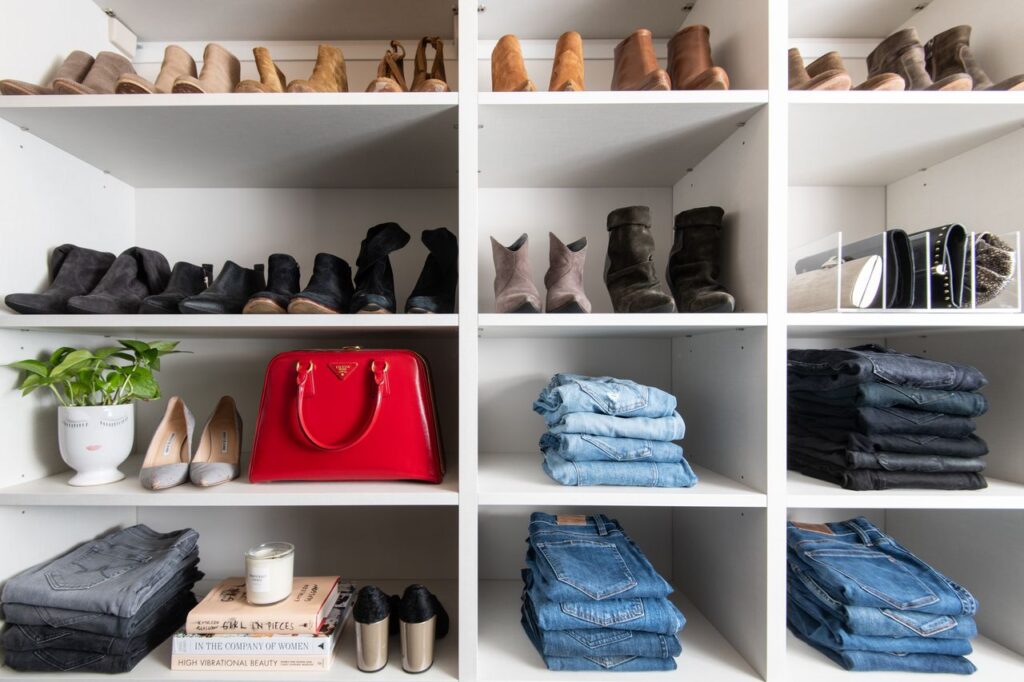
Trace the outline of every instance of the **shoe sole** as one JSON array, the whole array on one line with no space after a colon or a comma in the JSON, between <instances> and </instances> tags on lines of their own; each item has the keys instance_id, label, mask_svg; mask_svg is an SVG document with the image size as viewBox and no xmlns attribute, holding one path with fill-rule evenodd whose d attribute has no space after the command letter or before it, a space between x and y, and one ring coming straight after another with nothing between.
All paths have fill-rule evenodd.
<instances>
[{"instance_id":1,"label":"shoe sole","mask_svg":"<svg viewBox=\"0 0 1024 682\"><path fill-rule=\"evenodd\" d=\"M330 308L305 298L295 298L289 304L287 311L290 314L339 314L339 311Z\"/></svg>"},{"instance_id":2,"label":"shoe sole","mask_svg":"<svg viewBox=\"0 0 1024 682\"><path fill-rule=\"evenodd\" d=\"M556 309L547 311L548 314L584 314L588 313L576 302L574 301Z\"/></svg>"},{"instance_id":3,"label":"shoe sole","mask_svg":"<svg viewBox=\"0 0 1024 682\"><path fill-rule=\"evenodd\" d=\"M271 300L263 298L258 298L249 300L243 309L243 314L284 314L288 312L287 310Z\"/></svg>"},{"instance_id":4,"label":"shoe sole","mask_svg":"<svg viewBox=\"0 0 1024 682\"><path fill-rule=\"evenodd\" d=\"M391 311L376 304L369 304L356 312L358 314L392 314Z\"/></svg>"}]
</instances>

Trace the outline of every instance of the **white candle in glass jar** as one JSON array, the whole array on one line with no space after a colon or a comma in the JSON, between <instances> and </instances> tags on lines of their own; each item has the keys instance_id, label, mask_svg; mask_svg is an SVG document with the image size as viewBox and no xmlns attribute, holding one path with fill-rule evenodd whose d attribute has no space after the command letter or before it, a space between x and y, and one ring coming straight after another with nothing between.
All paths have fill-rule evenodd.
<instances>
[{"instance_id":1,"label":"white candle in glass jar","mask_svg":"<svg viewBox=\"0 0 1024 682\"><path fill-rule=\"evenodd\" d=\"M247 602L256 605L266 605L276 603L288 597L292 591L294 564L294 545L284 542L262 543L246 551L246 582Z\"/></svg>"}]
</instances>

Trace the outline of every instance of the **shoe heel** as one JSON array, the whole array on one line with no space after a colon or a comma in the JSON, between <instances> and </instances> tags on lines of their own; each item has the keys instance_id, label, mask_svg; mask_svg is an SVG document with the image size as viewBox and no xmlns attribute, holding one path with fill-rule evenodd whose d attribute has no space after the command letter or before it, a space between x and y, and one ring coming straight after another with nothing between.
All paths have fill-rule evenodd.
<instances>
[{"instance_id":1,"label":"shoe heel","mask_svg":"<svg viewBox=\"0 0 1024 682\"><path fill-rule=\"evenodd\" d=\"M381 670L388 664L389 616L375 623L355 623L356 635L356 644L357 666L361 672L376 672Z\"/></svg>"},{"instance_id":2,"label":"shoe heel","mask_svg":"<svg viewBox=\"0 0 1024 682\"><path fill-rule=\"evenodd\" d=\"M437 617L433 616L429 620L419 623L408 623L401 620L399 626L401 641L403 670L408 673L421 673L427 671L433 665L434 657L434 646Z\"/></svg>"}]
</instances>

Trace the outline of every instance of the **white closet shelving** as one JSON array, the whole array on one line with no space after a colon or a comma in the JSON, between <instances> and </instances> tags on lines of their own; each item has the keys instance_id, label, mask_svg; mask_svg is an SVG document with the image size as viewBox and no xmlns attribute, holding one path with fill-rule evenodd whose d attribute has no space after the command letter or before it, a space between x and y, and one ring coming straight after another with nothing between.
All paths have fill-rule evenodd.
<instances>
[{"instance_id":1,"label":"white closet shelving","mask_svg":"<svg viewBox=\"0 0 1024 682\"><path fill-rule=\"evenodd\" d=\"M974 679L1000 681L1024 677L1024 577L1024 443L1022 313L789 313L785 299L791 250L835 232L862 237L892 226L921 229L954 221L999 232L1021 230L1016 197L1024 180L1024 96L1020 93L789 93L785 51L796 44L808 58L838 48L857 78L868 50L899 27L915 25L924 39L960 22L974 25L975 51L995 81L1024 69L1024 6L1011 0L561 0L187 0L9 0L0 36L0 76L41 82L69 50L110 50L109 21L119 21L139 39L132 57L140 74L155 77L166 44L181 43L198 58L206 41L220 41L243 59L243 79L256 75L250 48L268 44L289 78L308 76L320 39L345 49L351 94L0 98L0 202L3 206L0 294L42 286L48 249L69 242L116 252L136 244L160 250L172 261L253 264L280 250L294 254L307 274L317 251L330 251L353 262L367 227L394 219L413 236L393 260L401 306L426 258L419 231L443 225L458 233L461 251L458 314L435 316L21 316L0 310L0 363L70 344L102 345L109 338L177 338L192 355L168 358L160 377L165 395L182 395L201 421L225 392L238 398L249 450L265 365L276 351L351 345L412 348L430 361L449 472L442 486L395 483L247 484L244 479L207 491L185 486L154 494L139 487L130 460L125 481L97 488L71 489L54 438L54 408L41 396L21 400L8 373L0 398L6 456L0 471L0 580L112 527L142 522L164 531L191 525L201 533L202 567L210 581L239 572L243 549L258 542L284 538L298 545L297 572L335 572L394 591L420 581L438 592L454 619L427 679L493 682L579 679L545 670L519 626L519 577L529 512L607 513L618 518L673 586L687 620L678 672L651 675L664 680L815 682L853 677L785 633L785 520L837 520L864 514L980 597ZM847 491L786 471L786 349L867 342L974 364L988 374L991 412L979 420L979 432L990 444L987 491ZM689 490L559 487L542 474L536 443L543 426L529 405L556 370L625 376L675 393L688 426L683 447L701 482ZM615 315L602 280L607 214L616 207L650 205L659 271L667 260L676 212L713 203L727 209L722 278L739 303L735 314ZM587 288L593 315L495 315L490 237L507 244L525 231L538 287L546 269L548 231L567 241L588 237ZM726 92L609 92L614 44L638 26L651 28L660 59L673 32L692 22L710 25L715 61L729 71L733 89ZM423 34L443 37L451 94L362 94L390 38L400 37L411 52ZM537 93L491 93L489 52L504 33L518 34ZM585 37L587 92L545 93L557 36L576 29ZM132 680L241 679L239 675L170 672L167 643L125 677ZM345 632L333 671L294 679L355 680L353 635ZM151 403L138 407L136 451L143 452L163 407ZM380 681L405 680L396 649ZM894 682L899 674L861 674L858 679ZM0 679L31 678L0 667Z\"/></svg>"}]
</instances>

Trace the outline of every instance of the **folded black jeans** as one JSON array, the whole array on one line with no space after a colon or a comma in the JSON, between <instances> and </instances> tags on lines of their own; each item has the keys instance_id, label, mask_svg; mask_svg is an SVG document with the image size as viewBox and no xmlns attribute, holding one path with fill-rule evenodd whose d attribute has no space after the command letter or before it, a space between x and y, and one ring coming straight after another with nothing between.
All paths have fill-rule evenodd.
<instances>
[{"instance_id":1,"label":"folded black jeans","mask_svg":"<svg viewBox=\"0 0 1024 682\"><path fill-rule=\"evenodd\" d=\"M905 489L960 490L976 490L986 488L988 484L980 473L940 473L896 471L852 470L823 463L789 453L789 469L814 478L839 485L845 489L861 491L872 490Z\"/></svg>"},{"instance_id":2,"label":"folded black jeans","mask_svg":"<svg viewBox=\"0 0 1024 682\"><path fill-rule=\"evenodd\" d=\"M987 380L979 370L971 366L942 362L898 352L875 345L865 345L847 349L789 349L788 354L788 381L790 390L811 391L827 390L869 382L881 382L895 385L949 391L975 391L986 385Z\"/></svg>"},{"instance_id":3,"label":"folded black jeans","mask_svg":"<svg viewBox=\"0 0 1024 682\"><path fill-rule=\"evenodd\" d=\"M840 408L811 403L799 403L789 400L790 420L809 421L820 424L830 429L843 430L869 434L892 434L933 435L948 438L964 438L974 433L977 427L975 420L967 417L953 416L895 407L887 408L864 407L860 408Z\"/></svg>"},{"instance_id":4,"label":"folded black jeans","mask_svg":"<svg viewBox=\"0 0 1024 682\"><path fill-rule=\"evenodd\" d=\"M988 411L988 402L983 394L969 391L944 391L894 385L875 382L870 382L822 391L791 391L789 397L798 401L819 403L836 407L899 407L966 417L977 417Z\"/></svg>"},{"instance_id":5,"label":"folded black jeans","mask_svg":"<svg viewBox=\"0 0 1024 682\"><path fill-rule=\"evenodd\" d=\"M789 423L789 442L798 446L821 450L832 449L845 449L862 452L883 452L958 457L977 457L987 455L989 450L985 441L978 436L973 434L965 438L953 439L921 434L864 434L822 427L811 420L800 420L798 423Z\"/></svg>"},{"instance_id":6,"label":"folded black jeans","mask_svg":"<svg viewBox=\"0 0 1024 682\"><path fill-rule=\"evenodd\" d=\"M820 451L789 445L789 454L850 470L870 470L932 472L958 472L979 473L985 469L986 464L983 458L943 457L927 455L875 452L859 452L847 450Z\"/></svg>"}]
</instances>

